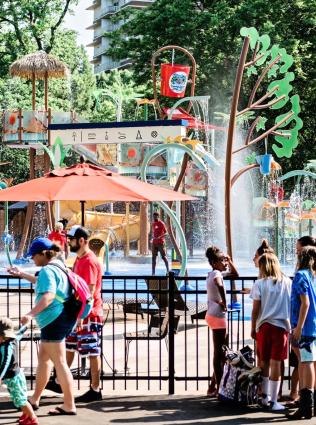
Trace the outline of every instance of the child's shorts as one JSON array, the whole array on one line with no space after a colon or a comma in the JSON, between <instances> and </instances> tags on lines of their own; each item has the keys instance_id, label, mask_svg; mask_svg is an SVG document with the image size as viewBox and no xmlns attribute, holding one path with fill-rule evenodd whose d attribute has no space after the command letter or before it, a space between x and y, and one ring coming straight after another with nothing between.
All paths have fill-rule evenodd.
<instances>
[{"instance_id":1,"label":"child's shorts","mask_svg":"<svg viewBox=\"0 0 316 425\"><path fill-rule=\"evenodd\" d=\"M66 339L66 351L78 352L82 357L95 356L101 356L101 335L103 324L103 318L99 316L90 316L83 320L82 330L71 333Z\"/></svg>"},{"instance_id":2,"label":"child's shorts","mask_svg":"<svg viewBox=\"0 0 316 425\"><path fill-rule=\"evenodd\" d=\"M265 323L260 326L259 330L256 334L257 348L257 354L259 359L266 362L272 359L272 360L281 361L287 359L288 349L288 332L283 328L275 326L269 323Z\"/></svg>"},{"instance_id":3,"label":"child's shorts","mask_svg":"<svg viewBox=\"0 0 316 425\"><path fill-rule=\"evenodd\" d=\"M26 381L24 373L20 370L19 374L18 374L12 378L6 379L3 380L3 381L7 387L11 399L16 408L24 407L27 403L27 388Z\"/></svg>"},{"instance_id":4,"label":"child's shorts","mask_svg":"<svg viewBox=\"0 0 316 425\"><path fill-rule=\"evenodd\" d=\"M299 347L300 357L301 362L312 362L316 361L316 338L314 337L302 336L299 342Z\"/></svg>"},{"instance_id":5,"label":"child's shorts","mask_svg":"<svg viewBox=\"0 0 316 425\"><path fill-rule=\"evenodd\" d=\"M226 329L227 327L227 321L226 317L222 317L222 318L214 316L212 316L208 314L206 314L205 319L209 328L213 330L220 329Z\"/></svg>"}]
</instances>

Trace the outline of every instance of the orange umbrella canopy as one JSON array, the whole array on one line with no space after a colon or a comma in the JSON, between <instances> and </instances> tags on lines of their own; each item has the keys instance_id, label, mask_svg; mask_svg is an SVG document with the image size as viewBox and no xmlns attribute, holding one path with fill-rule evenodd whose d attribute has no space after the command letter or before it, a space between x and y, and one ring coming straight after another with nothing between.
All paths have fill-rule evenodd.
<instances>
[{"instance_id":1,"label":"orange umbrella canopy","mask_svg":"<svg viewBox=\"0 0 316 425\"><path fill-rule=\"evenodd\" d=\"M194 197L137 180L133 178L122 176L109 170L92 165L86 164L81 164L70 167L58 169L52 171L43 177L25 182L0 191L0 201L24 201L28 202L45 201L58 201L75 200L86 201L91 200L98 201L98 200L111 202L122 201L124 202L135 201L145 202L158 201L194 200Z\"/></svg>"}]
</instances>

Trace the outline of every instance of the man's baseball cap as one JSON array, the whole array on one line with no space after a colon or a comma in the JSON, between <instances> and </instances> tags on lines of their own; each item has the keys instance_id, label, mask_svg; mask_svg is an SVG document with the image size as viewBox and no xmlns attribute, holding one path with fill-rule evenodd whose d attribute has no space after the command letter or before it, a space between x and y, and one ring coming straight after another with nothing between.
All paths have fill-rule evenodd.
<instances>
[{"instance_id":1,"label":"man's baseball cap","mask_svg":"<svg viewBox=\"0 0 316 425\"><path fill-rule=\"evenodd\" d=\"M47 238L42 237L38 237L32 241L31 245L27 254L27 256L31 256L31 257L46 250L50 250L53 246L54 245L52 241Z\"/></svg>"},{"instance_id":2,"label":"man's baseball cap","mask_svg":"<svg viewBox=\"0 0 316 425\"><path fill-rule=\"evenodd\" d=\"M85 239L86 240L88 240L90 236L90 232L86 229L83 227L79 225L73 225L67 233L67 237L77 239L77 240L81 238L81 237Z\"/></svg>"},{"instance_id":3,"label":"man's baseball cap","mask_svg":"<svg viewBox=\"0 0 316 425\"><path fill-rule=\"evenodd\" d=\"M16 339L16 334L14 330L14 326L12 320L6 317L0 317L0 336L3 337Z\"/></svg>"}]
</instances>

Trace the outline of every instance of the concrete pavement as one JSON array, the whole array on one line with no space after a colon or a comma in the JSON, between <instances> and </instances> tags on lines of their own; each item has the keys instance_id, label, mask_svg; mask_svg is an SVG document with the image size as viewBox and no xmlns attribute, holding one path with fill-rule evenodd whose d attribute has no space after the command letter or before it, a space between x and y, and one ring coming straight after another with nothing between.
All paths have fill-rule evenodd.
<instances>
[{"instance_id":1,"label":"concrete pavement","mask_svg":"<svg viewBox=\"0 0 316 425\"><path fill-rule=\"evenodd\" d=\"M149 394L148 395L114 396L104 396L102 401L84 405L77 405L77 416L64 416L52 417L47 414L48 410L61 403L59 398L43 398L38 414L41 425L77 425L100 424L105 425L109 424L118 425L122 424L135 425L150 423L158 425L172 425L188 424L193 425L213 423L217 425L256 425L277 423L282 424L289 423L283 414L265 412L258 408L245 408L224 404L200 395L189 395L173 396ZM0 424L14 424L19 414L12 406L7 398L0 398ZM316 418L304 423L312 425L316 424Z\"/></svg>"}]
</instances>

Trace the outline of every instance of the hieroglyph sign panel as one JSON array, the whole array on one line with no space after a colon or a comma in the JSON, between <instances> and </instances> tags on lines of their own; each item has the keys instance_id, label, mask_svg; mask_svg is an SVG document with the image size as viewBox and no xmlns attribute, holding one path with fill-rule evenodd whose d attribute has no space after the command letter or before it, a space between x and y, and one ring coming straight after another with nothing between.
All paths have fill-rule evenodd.
<instances>
[{"instance_id":1,"label":"hieroglyph sign panel","mask_svg":"<svg viewBox=\"0 0 316 425\"><path fill-rule=\"evenodd\" d=\"M162 143L168 137L186 136L186 121L152 121L150 126L149 122L115 123L118 126L109 126L109 123L97 125L94 127L92 123L86 124L82 124L62 125L54 124L48 127L50 128L52 144L59 136L65 145L96 144L110 144L133 143Z\"/></svg>"}]
</instances>

